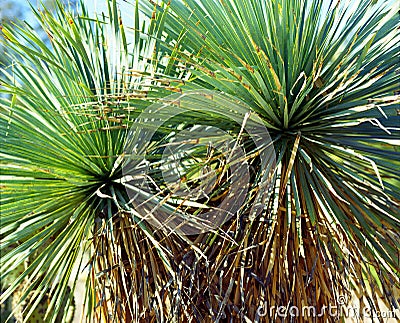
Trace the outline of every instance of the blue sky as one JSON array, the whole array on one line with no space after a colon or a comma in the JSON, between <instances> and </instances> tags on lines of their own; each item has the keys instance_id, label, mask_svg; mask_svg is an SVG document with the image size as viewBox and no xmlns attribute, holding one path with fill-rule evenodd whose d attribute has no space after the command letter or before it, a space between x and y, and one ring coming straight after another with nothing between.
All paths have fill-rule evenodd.
<instances>
[{"instance_id":1,"label":"blue sky","mask_svg":"<svg viewBox=\"0 0 400 323\"><path fill-rule=\"evenodd\" d=\"M24 19L29 23L34 23L34 18L30 11L29 2L35 5L39 4L41 0L9 0L9 2L12 2L18 5L19 7L23 11L25 15ZM106 0L99 0L101 1L93 0L84 1L86 6L88 9L89 13L94 15L95 12L99 13L103 12L107 12L107 4ZM121 12L127 14L131 11L133 7L125 2L121 1L118 1L121 8ZM1 14L1 5L0 7L0 16Z\"/></svg>"}]
</instances>

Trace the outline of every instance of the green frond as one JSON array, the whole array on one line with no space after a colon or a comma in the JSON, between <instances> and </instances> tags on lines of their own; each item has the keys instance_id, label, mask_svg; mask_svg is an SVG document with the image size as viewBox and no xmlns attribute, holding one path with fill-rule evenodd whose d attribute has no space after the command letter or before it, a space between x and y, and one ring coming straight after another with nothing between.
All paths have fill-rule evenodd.
<instances>
[{"instance_id":1,"label":"green frond","mask_svg":"<svg viewBox=\"0 0 400 323\"><path fill-rule=\"evenodd\" d=\"M128 129L142 109L150 104L146 98L149 88L159 77L158 58L148 61L148 55L155 51L155 35L147 33L153 24L135 31L132 44L127 42L124 27L115 1L109 1L108 16L89 17L85 7L76 15L64 10L60 3L56 17L47 11L33 11L49 39L43 41L30 26L16 27L3 26L4 43L12 52L13 65L3 71L4 75L0 110L2 203L1 208L1 282L27 261L27 267L14 281L2 286L1 302L14 295L20 296L16 303L26 304L18 308L25 322L51 291L51 299L48 303L46 321L58 321L65 305L62 301L70 285L74 291L77 273L88 267L98 275L104 264L98 261L100 247L95 243L103 234L100 227L95 227L101 215L117 225L120 214L115 210L117 206L105 197L112 194L126 195L124 188L111 182L120 175L120 162ZM118 297L110 294L105 295L98 287L108 283L97 277L94 282L88 273L88 293L86 315L88 322L94 318L96 309L102 304L101 297ZM106 230L110 232L106 237L107 248L114 248L113 226L107 223ZM153 100L171 91L161 87L152 93ZM151 231L142 224L141 229L155 242ZM139 25L139 14L136 6L135 25ZM155 246L161 254L163 248ZM72 302L73 292L67 302ZM89 256L90 261L82 261ZM130 52L132 46L135 56ZM83 252L89 248L88 255Z\"/></svg>"},{"instance_id":2,"label":"green frond","mask_svg":"<svg viewBox=\"0 0 400 323\"><path fill-rule=\"evenodd\" d=\"M361 295L381 295L389 306L395 308L399 305L393 294L399 286L399 194L398 185L400 179L398 145L400 127L398 113L399 68L397 63L399 54L398 9L387 1L364 1L351 3L315 1L201 1L168 1L169 18L166 30L171 39L179 39L176 62L191 67L192 82L208 88L226 92L245 102L262 117L271 134L277 155L276 180L276 195L272 197L266 215L274 224L263 224L256 220L249 226L254 230L269 231L272 241L260 248L261 237L254 233L245 243L261 250L251 257L259 260L262 254L273 259L251 268L256 277L269 277L265 286L257 288L256 296L264 294L268 306L292 304L301 307L305 304L319 306L331 304L333 300L358 286L357 277L364 280ZM237 308L248 310L257 306L257 301L242 298L240 303L233 292L228 297ZM368 264L381 274L373 275L365 266L359 267L355 263ZM243 280L240 290L249 290L250 281ZM338 284L344 275L349 275L349 280L343 284ZM229 258L221 251L221 264Z\"/></svg>"}]
</instances>

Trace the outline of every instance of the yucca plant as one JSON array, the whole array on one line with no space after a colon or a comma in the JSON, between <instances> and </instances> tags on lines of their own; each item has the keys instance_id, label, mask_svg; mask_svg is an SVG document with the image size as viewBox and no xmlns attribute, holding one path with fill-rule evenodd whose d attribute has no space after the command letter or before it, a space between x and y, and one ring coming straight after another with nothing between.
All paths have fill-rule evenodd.
<instances>
[{"instance_id":1,"label":"yucca plant","mask_svg":"<svg viewBox=\"0 0 400 323\"><path fill-rule=\"evenodd\" d=\"M51 41L50 49L29 29L3 28L4 42L14 53L14 64L7 69L1 105L2 168L1 281L27 261L26 269L7 286L3 286L2 302L22 286L20 302L31 301L24 314L25 321L44 297L51 294L46 320L57 321L69 283L73 290L76 279L72 267L89 268L85 300L85 321L146 321L207 322L264 321L333 321L338 318L322 308L342 304L352 293L378 311L380 297L391 310L399 307L399 188L399 119L398 14L390 1L353 1L350 5L334 1L240 0L213 1L135 1L132 5L133 27L125 28L115 1L109 1L108 15L91 19L82 5L80 16L73 17L60 6L56 18L45 11L36 13ZM216 228L199 220L204 209L220 207L233 184L235 165L249 165L248 181L242 205ZM268 128L276 154L276 163L263 163L261 156L270 143L255 144L245 123ZM188 149L179 132L199 143L203 137L220 147L228 140L243 147L243 153L227 158L206 145ZM215 172L219 180L207 198L192 197L198 179ZM168 223L171 213L205 229L188 235L179 225ZM186 187L178 193L161 172L179 164L178 172L168 172L179 187ZM182 150L178 163L165 157L165 152L176 146ZM161 107L177 105L184 110L167 118ZM134 180L146 165L147 188ZM301 311L307 306L314 306L320 317ZM277 311L278 306L300 310L287 312ZM262 194L272 185L273 194ZM165 99L172 91L180 94ZM144 17L141 26L139 9Z\"/></svg>"},{"instance_id":2,"label":"yucca plant","mask_svg":"<svg viewBox=\"0 0 400 323\"><path fill-rule=\"evenodd\" d=\"M399 266L399 155L395 148L399 143L398 91L399 87L398 49L399 36L397 30L399 24L397 8L386 1L354 1L349 3L314 1L232 1L171 1L160 5L159 11L170 11L170 17L167 21L167 34L178 42L171 54L179 62L189 63L194 68L192 82L231 94L249 104L263 119L271 134L277 155L276 178L276 192L265 211L271 222L267 224L251 218L246 230L252 233L243 239L236 255L231 256L222 248L219 259L233 264L243 248L242 259L254 260L247 270L232 267L224 274L226 287L234 279L234 288L224 300L232 316L246 314L252 319L257 317L253 310L263 301L270 320L277 317L276 306L303 308L307 305L316 306L318 314L323 306L342 302L339 296L348 296L354 290L362 303L364 295L372 307L378 307L377 295L381 295L392 309L398 308ZM292 320L309 321L308 317L299 317Z\"/></svg>"},{"instance_id":3,"label":"yucca plant","mask_svg":"<svg viewBox=\"0 0 400 323\"><path fill-rule=\"evenodd\" d=\"M127 128L141 108L150 104L141 100L146 94L146 89L157 76L156 38L159 32L154 22L139 27L138 7L133 4L134 29L131 40L132 52L128 52L128 46L115 1L110 1L108 14L90 19L83 5L78 16L74 16L59 5L56 17L46 11L33 11L50 39L50 45L43 41L29 25L3 27L3 41L13 54L11 66L4 70L6 80L2 80L1 121L2 190L1 251L2 302L18 292L19 300L13 303L27 304L21 316L27 322L42 299L49 298L46 321L56 321L58 313L72 302L72 292L67 303L61 301L70 285L74 289L78 272L89 266L93 275L88 275L85 300L86 320L107 321L109 313L105 314L100 310L94 315L94 309L108 308L110 296L118 304L118 296L123 290L108 289L107 297L104 291L108 280L115 281L118 288L124 286L119 279L123 274L104 266L115 259L114 250L121 254L121 244L126 243L129 248L138 247L133 252L142 252L144 247L150 255L144 252L144 257L150 257L152 253L163 252L158 246L150 242L153 237L151 231L143 226L125 240L124 235L112 236L116 226L123 229L125 218L130 229L135 222L132 215L128 217L108 196L123 197L125 189L112 181L118 178ZM27 261L27 268L12 281L6 280ZM163 96L168 91L159 86L151 97ZM149 276L157 276L156 268L146 268ZM82 262L82 255L88 250L89 261ZM118 306L109 312L116 317L120 310ZM146 284L147 278L143 275L137 284ZM132 255L131 262L139 260ZM141 28L148 30L146 36Z\"/></svg>"}]
</instances>

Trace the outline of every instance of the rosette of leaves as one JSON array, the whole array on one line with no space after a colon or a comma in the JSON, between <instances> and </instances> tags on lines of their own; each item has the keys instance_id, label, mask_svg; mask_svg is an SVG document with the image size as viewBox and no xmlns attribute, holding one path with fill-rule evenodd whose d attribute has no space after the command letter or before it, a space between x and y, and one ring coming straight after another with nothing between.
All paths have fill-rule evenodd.
<instances>
[{"instance_id":1,"label":"rosette of leaves","mask_svg":"<svg viewBox=\"0 0 400 323\"><path fill-rule=\"evenodd\" d=\"M256 310L260 304L266 309L281 306L314 306L320 314L324 305L337 305L340 294L349 299L355 293L362 303L378 309L381 297L390 309L399 308L399 205L400 197L399 130L399 20L398 8L390 1L287 1L232 0L216 1L173 1L158 2L158 10L169 14L166 20L166 34L175 41L171 54L177 64L169 63L172 71L184 62L189 67L192 83L231 94L251 106L253 111L262 117L272 137L277 155L275 193L267 203L264 215L249 219L242 238L220 249L210 270L220 277L223 288L210 294L209 301L213 306L216 321L223 316L259 319ZM261 175L254 185L254 192L263 187ZM294 321L307 322L312 318L300 315ZM275 310L266 315L271 320L278 318ZM250 193L248 207L256 202ZM324 320L335 320L325 311Z\"/></svg>"},{"instance_id":2,"label":"rosette of leaves","mask_svg":"<svg viewBox=\"0 0 400 323\"><path fill-rule=\"evenodd\" d=\"M180 81L170 77L168 86L158 80L162 66L158 67L159 58L156 40L161 29L154 21L140 22L137 4L131 5L133 26L125 28L115 1L108 1L108 13L91 18L83 5L72 14L59 3L55 15L46 10L32 10L49 39L45 41L26 23L22 26L12 25L2 26L2 42L7 46L12 64L3 70L0 116L1 145L1 280L9 283L2 288L1 303L13 297L13 311L26 321L46 304L43 322L66 321L70 314L66 309L72 306L78 274L88 269L85 295L79 295L77 301L85 308L84 321L104 321L113 316L121 320L133 314L126 308L133 308L135 303L126 303L127 295L132 298L132 287L150 285L137 298L136 303L146 304L160 284L167 284L171 265L150 229L143 223L138 224L126 206L125 188L115 182L121 175L124 140L130 125L143 108L149 105L146 96L152 84L157 84L157 90L152 92L151 99L168 95ZM126 282L134 262L138 262L133 271L137 276ZM16 275L17 271L28 258L30 264ZM151 258L160 267L147 267ZM126 28L131 35L128 43L125 35Z\"/></svg>"}]
</instances>

